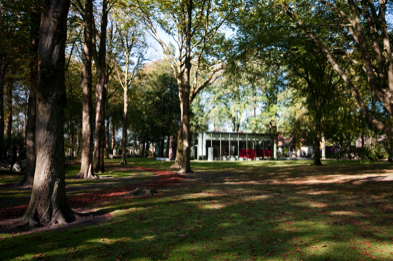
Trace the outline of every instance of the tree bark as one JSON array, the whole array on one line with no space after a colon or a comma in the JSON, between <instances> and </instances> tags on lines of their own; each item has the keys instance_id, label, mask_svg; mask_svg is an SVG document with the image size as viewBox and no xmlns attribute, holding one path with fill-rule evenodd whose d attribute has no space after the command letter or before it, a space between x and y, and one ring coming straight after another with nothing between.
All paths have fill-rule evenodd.
<instances>
[{"instance_id":1,"label":"tree bark","mask_svg":"<svg viewBox=\"0 0 393 261\"><path fill-rule=\"evenodd\" d=\"M105 132L106 132L105 136L106 134L106 140L105 138L106 144L106 153L105 158L108 159L109 159L110 142L109 125L109 114L107 114L106 125Z\"/></svg>"},{"instance_id":2,"label":"tree bark","mask_svg":"<svg viewBox=\"0 0 393 261\"><path fill-rule=\"evenodd\" d=\"M94 164L94 171L98 173L101 172L103 167L101 158L102 154L100 147L102 143L102 137L101 133L103 132L104 103L105 82L106 66L106 30L108 21L107 0L103 0L101 30L99 52L95 60L97 68L96 98L95 126L96 127L95 136Z\"/></svg>"},{"instance_id":3,"label":"tree bark","mask_svg":"<svg viewBox=\"0 0 393 261\"><path fill-rule=\"evenodd\" d=\"M83 92L82 117L82 143L81 164L81 168L77 177L80 179L95 179L99 177L93 173L92 168L93 150L92 111L92 65L93 45L92 41L93 37L93 0L85 0L85 7L83 11L84 27L84 42L82 52L82 60L83 64L82 73L82 88Z\"/></svg>"},{"instance_id":4,"label":"tree bark","mask_svg":"<svg viewBox=\"0 0 393 261\"><path fill-rule=\"evenodd\" d=\"M164 144L165 136L162 136L161 141L160 149L159 153L159 157L164 157L164 146L165 142Z\"/></svg>"},{"instance_id":5,"label":"tree bark","mask_svg":"<svg viewBox=\"0 0 393 261\"><path fill-rule=\"evenodd\" d=\"M8 65L6 59L6 55L1 55L0 58L0 143L3 141L4 137L4 87L6 70Z\"/></svg>"},{"instance_id":6,"label":"tree bark","mask_svg":"<svg viewBox=\"0 0 393 261\"><path fill-rule=\"evenodd\" d=\"M183 87L182 74L178 72L177 77L177 83L179 88L179 92L180 110L180 121L177 139L176 156L174 164L172 164L170 168L176 169L180 169L182 165L183 161L183 133L182 129L183 125ZM181 72L181 68L179 66L178 71Z\"/></svg>"},{"instance_id":7,"label":"tree bark","mask_svg":"<svg viewBox=\"0 0 393 261\"><path fill-rule=\"evenodd\" d=\"M127 88L123 88L124 92L123 99L124 104L123 111L123 120L122 139L122 160L120 164L122 164L126 165L127 163L127 126L128 108L128 97ZM129 68L125 69L128 70L128 69Z\"/></svg>"},{"instance_id":8,"label":"tree bark","mask_svg":"<svg viewBox=\"0 0 393 261\"><path fill-rule=\"evenodd\" d=\"M320 144L320 137L319 135L315 135L314 137L313 144L314 156L313 161L315 166L317 166L322 165L321 161Z\"/></svg>"},{"instance_id":9,"label":"tree bark","mask_svg":"<svg viewBox=\"0 0 393 261\"><path fill-rule=\"evenodd\" d=\"M22 186L30 187L33 185L36 161L35 142L36 111L36 92L38 81L37 77L38 75L38 58L37 53L38 51L39 37L40 15L39 10L38 1L33 1L34 5L34 9L33 9L30 17L31 29L30 36L31 34L30 62L30 92L28 102L27 117L25 127L26 149L26 163L25 174L24 179L17 185Z\"/></svg>"},{"instance_id":10,"label":"tree bark","mask_svg":"<svg viewBox=\"0 0 393 261\"><path fill-rule=\"evenodd\" d=\"M70 125L69 141L69 147L70 151L69 155L71 160L75 159L74 158L74 144L73 144L74 142L73 137L74 135L73 130L71 126L71 123Z\"/></svg>"},{"instance_id":11,"label":"tree bark","mask_svg":"<svg viewBox=\"0 0 393 261\"><path fill-rule=\"evenodd\" d=\"M8 112L6 124L6 138L9 139L11 138L12 126L12 90L13 84L8 82L6 92L7 92L6 101L7 112Z\"/></svg>"},{"instance_id":12,"label":"tree bark","mask_svg":"<svg viewBox=\"0 0 393 261\"><path fill-rule=\"evenodd\" d=\"M64 109L66 102L66 93L64 81L65 47L67 31L67 17L69 6L69 0L40 0L41 11L40 36L38 53L39 61L39 78L37 92L36 143L36 170L30 202L27 210L23 218L22 223L31 225L42 224L62 224L66 223L70 220L76 218L76 214L70 209L66 202L65 188L64 151L64 140L63 136L64 130Z\"/></svg>"},{"instance_id":13,"label":"tree bark","mask_svg":"<svg viewBox=\"0 0 393 261\"><path fill-rule=\"evenodd\" d=\"M192 24L192 16L193 4L192 0L187 3L187 9L188 17L186 33L186 43L185 66L184 74L183 95L183 113L182 117L183 117L182 123L183 141L183 160L181 168L179 173L191 173L190 160L190 148L189 144L190 136L189 120L190 102L190 85L191 61L191 40L192 34L191 30Z\"/></svg>"},{"instance_id":14,"label":"tree bark","mask_svg":"<svg viewBox=\"0 0 393 261\"><path fill-rule=\"evenodd\" d=\"M103 100L104 106L104 108L102 120L101 136L100 153L100 158L101 162L100 167L101 167L100 172L103 173L105 172L104 162L105 152L105 112L106 94L106 90L104 90Z\"/></svg>"},{"instance_id":15,"label":"tree bark","mask_svg":"<svg viewBox=\"0 0 393 261\"><path fill-rule=\"evenodd\" d=\"M167 140L166 149L164 157L169 158L169 153L170 143L171 139L170 136L167 136Z\"/></svg>"},{"instance_id":16,"label":"tree bark","mask_svg":"<svg viewBox=\"0 0 393 261\"><path fill-rule=\"evenodd\" d=\"M146 138L143 139L142 150L142 156L144 159L145 155L145 148Z\"/></svg>"},{"instance_id":17,"label":"tree bark","mask_svg":"<svg viewBox=\"0 0 393 261\"><path fill-rule=\"evenodd\" d=\"M183 128L182 119L179 126L177 142L176 155L175 161L170 168L179 169L181 168L183 161L183 135L182 126Z\"/></svg>"},{"instance_id":18,"label":"tree bark","mask_svg":"<svg viewBox=\"0 0 393 261\"><path fill-rule=\"evenodd\" d=\"M112 134L111 149L113 150L115 147L115 128L113 120L112 121Z\"/></svg>"},{"instance_id":19,"label":"tree bark","mask_svg":"<svg viewBox=\"0 0 393 261\"><path fill-rule=\"evenodd\" d=\"M76 136L76 148L77 146L76 150L77 148L76 156L78 159L80 152L80 137L79 137L80 135L79 126L77 127Z\"/></svg>"}]
</instances>

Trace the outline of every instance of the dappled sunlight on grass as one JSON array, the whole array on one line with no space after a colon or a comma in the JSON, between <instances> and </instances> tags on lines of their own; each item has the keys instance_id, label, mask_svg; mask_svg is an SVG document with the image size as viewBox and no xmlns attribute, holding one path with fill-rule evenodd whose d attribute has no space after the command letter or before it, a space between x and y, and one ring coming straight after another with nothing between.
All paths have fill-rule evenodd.
<instances>
[{"instance_id":1,"label":"dappled sunlight on grass","mask_svg":"<svg viewBox=\"0 0 393 261\"><path fill-rule=\"evenodd\" d=\"M328 214L334 215L343 216L362 216L363 214L353 211L332 211Z\"/></svg>"},{"instance_id":2,"label":"dappled sunlight on grass","mask_svg":"<svg viewBox=\"0 0 393 261\"><path fill-rule=\"evenodd\" d=\"M220 209L226 207L225 205L221 204L213 203L209 203L211 204L206 204L201 206L200 208L202 209L213 210Z\"/></svg>"},{"instance_id":3,"label":"dappled sunlight on grass","mask_svg":"<svg viewBox=\"0 0 393 261\"><path fill-rule=\"evenodd\" d=\"M345 163L322 167L309 166L310 161L286 161L282 162L192 162L192 167L195 172L179 185L161 189L152 197L141 197L126 195L115 196L113 200L91 204L90 208L113 217L109 220L96 226L26 235L0 235L1 249L7 249L1 258L13 260L18 258L29 259L43 253L50 260L80 259L93 260L212 260L218 259L231 260L355 260L393 260L393 253L393 209L392 205L393 191L389 182L366 183L370 177L382 176L392 171L393 164L353 164ZM129 166L166 169L171 164L156 162L150 159L130 159ZM143 181L152 177L150 173L136 171L131 174L136 180ZM111 160L112 164L116 164L116 160ZM127 176L126 172L118 174Z\"/></svg>"}]
</instances>

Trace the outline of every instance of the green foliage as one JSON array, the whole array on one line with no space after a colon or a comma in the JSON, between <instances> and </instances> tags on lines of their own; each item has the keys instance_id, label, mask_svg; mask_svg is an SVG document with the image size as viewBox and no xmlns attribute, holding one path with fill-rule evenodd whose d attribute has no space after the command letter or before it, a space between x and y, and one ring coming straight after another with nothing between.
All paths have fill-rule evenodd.
<instances>
[{"instance_id":1,"label":"green foliage","mask_svg":"<svg viewBox=\"0 0 393 261\"><path fill-rule=\"evenodd\" d=\"M385 147L375 142L368 145L366 145L363 149L364 156L368 159L374 161L379 161L380 159L384 159L388 158L389 155L388 154Z\"/></svg>"},{"instance_id":2,"label":"green foliage","mask_svg":"<svg viewBox=\"0 0 393 261\"><path fill-rule=\"evenodd\" d=\"M145 67L140 77L135 85L135 90L131 97L130 119L131 129L138 137L149 137L149 141L154 141L159 140L166 136L176 135L178 129L180 118L180 110L178 94L178 88L168 63L160 61L157 61Z\"/></svg>"}]
</instances>

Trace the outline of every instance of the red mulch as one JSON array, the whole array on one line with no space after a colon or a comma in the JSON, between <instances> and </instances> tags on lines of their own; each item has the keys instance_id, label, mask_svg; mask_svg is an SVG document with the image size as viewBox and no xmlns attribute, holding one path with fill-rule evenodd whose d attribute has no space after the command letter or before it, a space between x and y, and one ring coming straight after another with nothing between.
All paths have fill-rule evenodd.
<instances>
[{"instance_id":1,"label":"red mulch","mask_svg":"<svg viewBox=\"0 0 393 261\"><path fill-rule=\"evenodd\" d=\"M134 189L138 186L126 186L103 191L99 191L86 194L82 196L75 195L67 197L67 202L71 208L78 208L93 204L99 202L104 202L119 197L128 193ZM166 171L149 168L138 167L134 169L154 172L156 175L154 179L139 185L139 187L154 187L156 190L168 187L177 185L185 179L183 175L170 171ZM8 208L0 209L0 221L9 219L13 219L22 217L26 210L29 205L21 205L23 206L10 207Z\"/></svg>"}]
</instances>

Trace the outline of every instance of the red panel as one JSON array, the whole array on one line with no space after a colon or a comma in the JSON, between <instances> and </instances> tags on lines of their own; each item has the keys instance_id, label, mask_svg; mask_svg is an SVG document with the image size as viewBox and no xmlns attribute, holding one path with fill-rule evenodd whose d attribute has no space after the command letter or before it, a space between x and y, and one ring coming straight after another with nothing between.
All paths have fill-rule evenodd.
<instances>
[{"instance_id":1,"label":"red panel","mask_svg":"<svg viewBox=\"0 0 393 261\"><path fill-rule=\"evenodd\" d=\"M255 153L254 149L249 149L248 152L248 158L252 159L253 158L255 157Z\"/></svg>"},{"instance_id":2,"label":"red panel","mask_svg":"<svg viewBox=\"0 0 393 261\"><path fill-rule=\"evenodd\" d=\"M240 155L238 156L245 158L247 154L247 153L246 149L240 149L239 152Z\"/></svg>"}]
</instances>

